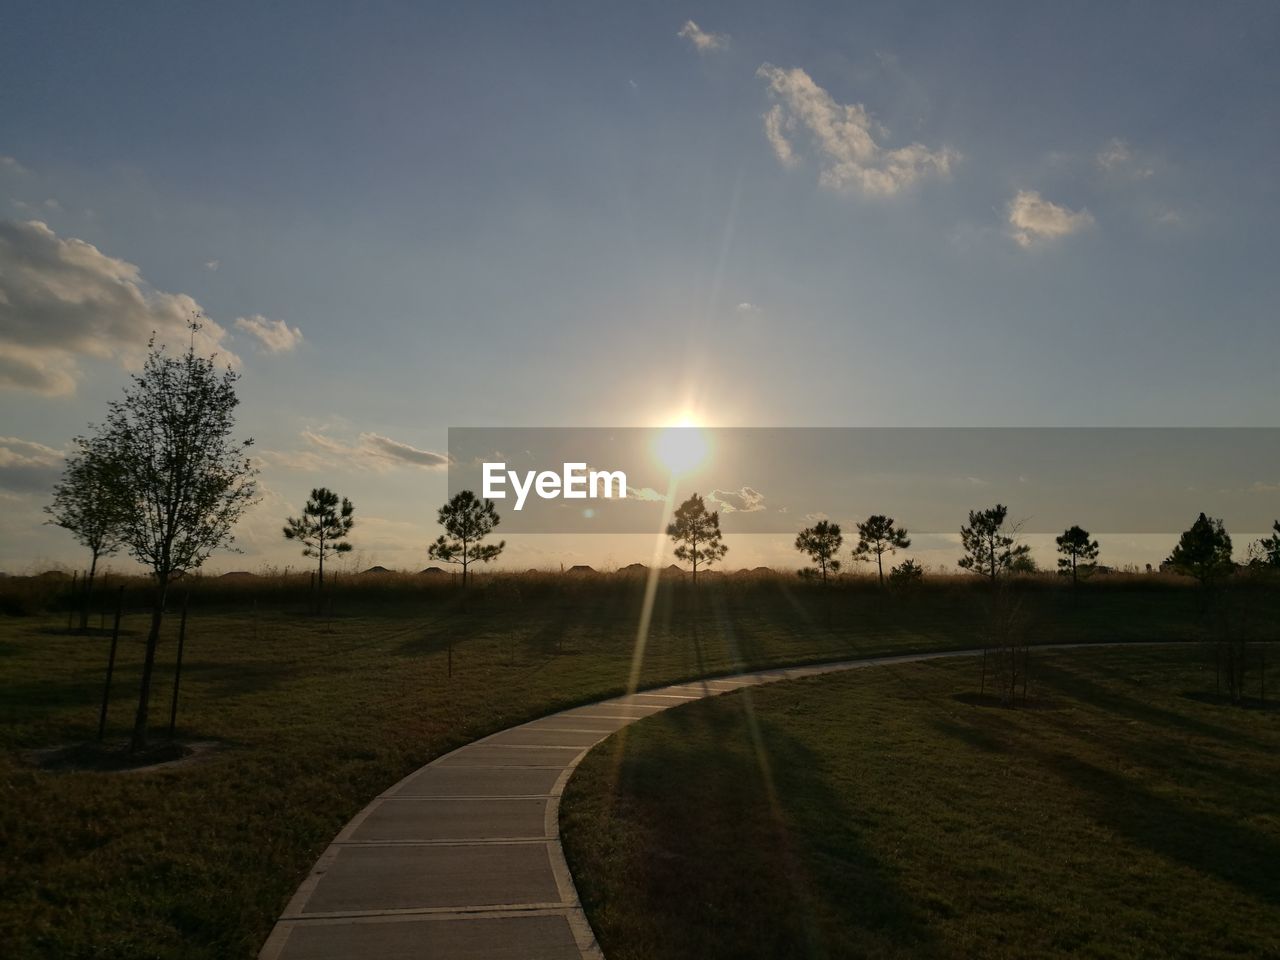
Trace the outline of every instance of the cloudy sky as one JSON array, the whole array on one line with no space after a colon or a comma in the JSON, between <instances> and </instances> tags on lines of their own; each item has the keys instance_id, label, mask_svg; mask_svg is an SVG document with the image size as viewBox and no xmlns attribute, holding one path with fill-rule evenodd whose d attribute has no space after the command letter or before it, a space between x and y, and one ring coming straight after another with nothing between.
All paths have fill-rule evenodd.
<instances>
[{"instance_id":1,"label":"cloudy sky","mask_svg":"<svg viewBox=\"0 0 1280 960\"><path fill-rule=\"evenodd\" d=\"M242 369L242 432L256 437L266 496L240 532L245 555L217 558L220 569L300 561L279 537L280 520L316 485L331 485L357 502L357 562L419 567L446 484L439 466L449 426L646 426L682 416L725 426L912 425L1273 426L1277 407L1277 184L1280 8L1271 3L995 4L650 3L82 5L7 3L0 58L0 568L14 572L83 560L67 535L41 525L41 509L67 443L118 394L152 330L172 336L192 310L208 317L203 343ZM623 542L526 540L510 545L513 566L646 559ZM743 564L767 557L770 545L740 548Z\"/></svg>"}]
</instances>

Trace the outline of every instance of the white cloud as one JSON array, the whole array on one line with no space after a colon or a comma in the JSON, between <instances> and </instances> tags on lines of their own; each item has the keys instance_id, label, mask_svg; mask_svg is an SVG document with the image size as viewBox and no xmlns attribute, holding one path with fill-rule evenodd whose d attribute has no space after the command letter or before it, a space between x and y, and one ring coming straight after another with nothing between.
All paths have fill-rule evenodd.
<instances>
[{"instance_id":1,"label":"white cloud","mask_svg":"<svg viewBox=\"0 0 1280 960\"><path fill-rule=\"evenodd\" d=\"M756 314L761 312L761 308L753 303L744 301L737 304L734 309L738 314Z\"/></svg>"},{"instance_id":2,"label":"white cloud","mask_svg":"<svg viewBox=\"0 0 1280 960\"><path fill-rule=\"evenodd\" d=\"M666 497L661 493L651 487L636 488L628 487L627 494L627 498L644 502L658 502L665 501Z\"/></svg>"},{"instance_id":3,"label":"white cloud","mask_svg":"<svg viewBox=\"0 0 1280 960\"><path fill-rule=\"evenodd\" d=\"M1086 210L1073 211L1068 208L1044 199L1037 191L1019 190L1008 206L1008 220L1013 238L1022 248L1027 248L1039 242L1069 235L1093 223L1095 218Z\"/></svg>"},{"instance_id":4,"label":"white cloud","mask_svg":"<svg viewBox=\"0 0 1280 960\"><path fill-rule=\"evenodd\" d=\"M155 332L161 342L187 343L189 319L203 314L199 304L190 296L157 291L145 282L137 266L107 255L83 240L58 237L44 222L0 221L0 387L23 389L51 395L74 393L79 373L76 358L83 356L116 359L129 365L143 357L148 338ZM195 345L202 354L220 354L222 359L233 363L236 358L220 346L227 331L205 319Z\"/></svg>"},{"instance_id":5,"label":"white cloud","mask_svg":"<svg viewBox=\"0 0 1280 960\"><path fill-rule=\"evenodd\" d=\"M359 440L367 448L388 459L401 461L420 466L437 469L449 466L449 459L447 455L420 449L378 434L370 433L362 433Z\"/></svg>"},{"instance_id":6,"label":"white cloud","mask_svg":"<svg viewBox=\"0 0 1280 960\"><path fill-rule=\"evenodd\" d=\"M1156 172L1151 165L1138 157L1128 143L1119 138L1113 138L1100 149L1095 158L1098 166L1108 173L1121 175L1137 179L1146 179Z\"/></svg>"},{"instance_id":7,"label":"white cloud","mask_svg":"<svg viewBox=\"0 0 1280 960\"><path fill-rule=\"evenodd\" d=\"M778 100L763 116L765 132L779 161L788 167L798 162L795 137L806 135L820 163L819 184L835 190L855 189L872 196L890 196L926 176L948 176L952 165L960 159L959 153L946 147L933 151L918 142L889 150L878 144L872 130L882 137L884 132L861 104L840 104L801 68L784 69L765 63L757 71L757 76L768 81L770 94Z\"/></svg>"},{"instance_id":8,"label":"white cloud","mask_svg":"<svg viewBox=\"0 0 1280 960\"><path fill-rule=\"evenodd\" d=\"M355 442L347 442L310 430L304 430L301 435L310 449L287 451L261 450L259 455L265 463L290 469L309 472L337 469L371 470L383 473L398 466L408 465L433 470L445 469L450 462L447 455L417 448L376 433L366 432L359 434Z\"/></svg>"},{"instance_id":9,"label":"white cloud","mask_svg":"<svg viewBox=\"0 0 1280 960\"><path fill-rule=\"evenodd\" d=\"M0 168L19 175L27 173L26 169L21 165L17 159L11 156L4 155L0 155Z\"/></svg>"},{"instance_id":10,"label":"white cloud","mask_svg":"<svg viewBox=\"0 0 1280 960\"><path fill-rule=\"evenodd\" d=\"M29 441L14 437L0 437L0 488L24 493L50 490L60 473L63 464L64 456L62 452L34 441Z\"/></svg>"},{"instance_id":11,"label":"white cloud","mask_svg":"<svg viewBox=\"0 0 1280 960\"><path fill-rule=\"evenodd\" d=\"M719 51L727 47L730 38L725 34L710 33L703 30L692 20L687 20L678 33L676 37L688 39L699 53L706 53Z\"/></svg>"},{"instance_id":12,"label":"white cloud","mask_svg":"<svg viewBox=\"0 0 1280 960\"><path fill-rule=\"evenodd\" d=\"M283 320L272 320L260 315L254 315L247 317L239 317L234 322L234 326L256 338L265 352L272 353L292 352L302 341L303 337L299 327L290 328Z\"/></svg>"},{"instance_id":13,"label":"white cloud","mask_svg":"<svg viewBox=\"0 0 1280 960\"><path fill-rule=\"evenodd\" d=\"M739 490L735 491L713 490L709 493L707 499L713 503L724 513L744 512L748 513L766 510L764 495L748 486L744 486Z\"/></svg>"},{"instance_id":14,"label":"white cloud","mask_svg":"<svg viewBox=\"0 0 1280 960\"><path fill-rule=\"evenodd\" d=\"M219 259L210 259L204 263L205 268L211 272L215 272L220 268L221 262Z\"/></svg>"}]
</instances>

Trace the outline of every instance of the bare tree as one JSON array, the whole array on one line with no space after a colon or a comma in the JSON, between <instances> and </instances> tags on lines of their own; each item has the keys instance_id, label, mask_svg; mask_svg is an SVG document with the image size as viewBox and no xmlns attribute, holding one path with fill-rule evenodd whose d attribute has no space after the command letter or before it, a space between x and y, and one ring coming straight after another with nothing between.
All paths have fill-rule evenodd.
<instances>
[{"instance_id":1,"label":"bare tree","mask_svg":"<svg viewBox=\"0 0 1280 960\"><path fill-rule=\"evenodd\" d=\"M131 555L153 572L155 589L131 748L138 750L146 745L149 701L155 659L169 586L173 580L202 565L215 549L231 544L233 527L256 497L256 470L246 453L253 440L232 441L238 375L229 368L218 372L213 358L196 356L193 336L200 326L198 319L191 321L192 343L182 356L171 356L152 338L142 372L134 377L122 400L111 403L103 432L104 448L120 473L120 482L128 503L121 526L122 538Z\"/></svg>"},{"instance_id":2,"label":"bare tree","mask_svg":"<svg viewBox=\"0 0 1280 960\"><path fill-rule=\"evenodd\" d=\"M303 545L302 556L318 558L318 590L323 593L325 559L330 556L350 552L353 546L344 539L354 526L353 506L350 500L322 487L313 489L300 518L288 517L282 533L286 539L296 541Z\"/></svg>"},{"instance_id":3,"label":"bare tree","mask_svg":"<svg viewBox=\"0 0 1280 960\"><path fill-rule=\"evenodd\" d=\"M1028 557L1030 550L1029 546L1016 543L1017 526L1006 527L1007 507L999 504L992 508L969 512L968 525L961 527L962 548L966 554L958 561L959 567L986 577L994 583L1001 574L1010 572L1020 559Z\"/></svg>"},{"instance_id":4,"label":"bare tree","mask_svg":"<svg viewBox=\"0 0 1280 960\"><path fill-rule=\"evenodd\" d=\"M467 586L469 565L476 562L488 563L497 558L505 547L505 540L493 545L482 542L501 522L492 500L479 498L471 491L463 489L438 510L438 521L447 531L428 547L428 556L432 559L462 565L463 588Z\"/></svg>"},{"instance_id":5,"label":"bare tree","mask_svg":"<svg viewBox=\"0 0 1280 960\"><path fill-rule=\"evenodd\" d=\"M795 542L796 549L808 555L815 564L822 583L826 585L829 569L833 574L840 570L840 561L836 559L843 542L843 538L839 525L823 519L816 524L800 531Z\"/></svg>"},{"instance_id":6,"label":"bare tree","mask_svg":"<svg viewBox=\"0 0 1280 960\"><path fill-rule=\"evenodd\" d=\"M691 564L694 584L696 588L699 565L710 566L724 557L728 548L722 543L718 511L707 511L703 498L695 492L675 510L672 521L666 529L666 533L676 545L674 552L676 559Z\"/></svg>"},{"instance_id":7,"label":"bare tree","mask_svg":"<svg viewBox=\"0 0 1280 960\"><path fill-rule=\"evenodd\" d=\"M52 503L44 508L51 518L49 522L70 531L77 541L90 550L91 558L80 616L80 630L87 629L90 599L99 559L115 554L123 545L123 522L128 503L121 484L121 472L102 437L77 437L72 441L75 449L67 458L61 480L54 487Z\"/></svg>"},{"instance_id":8,"label":"bare tree","mask_svg":"<svg viewBox=\"0 0 1280 960\"><path fill-rule=\"evenodd\" d=\"M892 554L898 549L907 549L911 544L907 530L901 527L895 527L893 518L882 515L872 515L865 521L856 524L859 537L858 542L853 551L854 560L865 560L874 555L876 561L880 585L884 584L883 556L887 553Z\"/></svg>"}]
</instances>

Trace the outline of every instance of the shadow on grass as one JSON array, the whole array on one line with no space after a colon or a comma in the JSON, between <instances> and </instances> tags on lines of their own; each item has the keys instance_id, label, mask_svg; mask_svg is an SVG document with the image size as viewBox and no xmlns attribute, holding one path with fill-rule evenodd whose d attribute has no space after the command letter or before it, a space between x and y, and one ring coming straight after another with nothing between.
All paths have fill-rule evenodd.
<instances>
[{"instance_id":1,"label":"shadow on grass","mask_svg":"<svg viewBox=\"0 0 1280 960\"><path fill-rule=\"evenodd\" d=\"M1071 698L1103 709L1129 719L1177 729L1181 731L1230 743L1245 742L1254 747L1265 748L1265 745L1241 732L1132 698L1070 670L1057 666L1045 659L1034 667L1036 681L1042 686L1047 685ZM1101 672L1106 669L1105 661L1100 660L1092 666ZM1124 676L1118 667L1112 673L1118 677Z\"/></svg>"},{"instance_id":2,"label":"shadow on grass","mask_svg":"<svg viewBox=\"0 0 1280 960\"><path fill-rule=\"evenodd\" d=\"M1187 807L1163 796L1122 775L1060 752L1040 754L1039 760L1059 772L1074 785L1086 791L1094 801L1090 813L1099 822L1157 854L1201 872L1211 874L1266 903L1280 903L1280 843L1229 818Z\"/></svg>"},{"instance_id":3,"label":"shadow on grass","mask_svg":"<svg viewBox=\"0 0 1280 960\"><path fill-rule=\"evenodd\" d=\"M606 869L627 874L626 889L639 892L639 902L614 905L600 901L601 892L619 885L606 879L597 885L588 873L581 888L591 916L607 918L602 932L607 955L631 956L764 958L839 957L872 944L887 952L928 949L932 939L922 912L902 891L891 870L872 853L858 826L854 800L833 790L823 777L821 762L799 739L752 713L750 693L696 710L676 710L617 739L622 751L602 750L611 763L595 766L596 777L615 776L614 790L586 786L581 795L600 798L594 826L610 844L611 823L626 821L628 835ZM628 916L664 916L662 931L672 931L671 942L635 943ZM697 783L698 804L687 804L689 782ZM587 861L597 870L601 861L593 854ZM580 835L569 831L570 848Z\"/></svg>"}]
</instances>

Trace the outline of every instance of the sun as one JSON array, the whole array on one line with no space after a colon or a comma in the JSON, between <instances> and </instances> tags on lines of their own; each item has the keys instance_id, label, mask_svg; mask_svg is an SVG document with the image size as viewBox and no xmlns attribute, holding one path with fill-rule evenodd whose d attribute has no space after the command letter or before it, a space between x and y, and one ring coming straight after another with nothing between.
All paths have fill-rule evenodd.
<instances>
[{"instance_id":1,"label":"sun","mask_svg":"<svg viewBox=\"0 0 1280 960\"><path fill-rule=\"evenodd\" d=\"M675 476L688 473L700 465L706 457L709 446L707 436L701 427L688 418L684 418L678 422L662 429L658 434L654 442L654 452L660 462Z\"/></svg>"}]
</instances>

